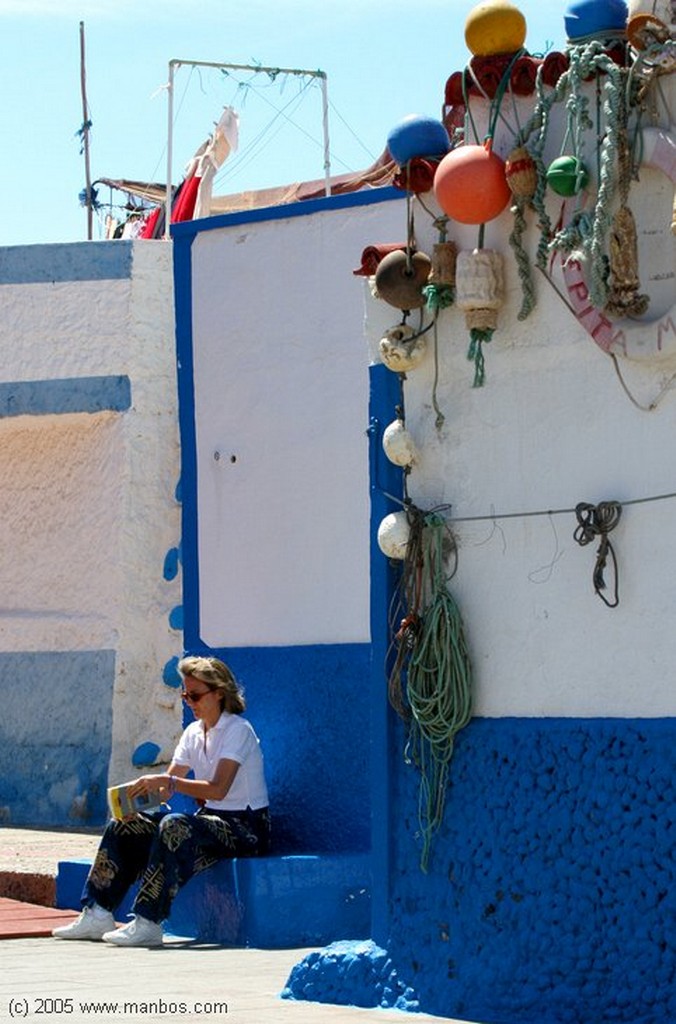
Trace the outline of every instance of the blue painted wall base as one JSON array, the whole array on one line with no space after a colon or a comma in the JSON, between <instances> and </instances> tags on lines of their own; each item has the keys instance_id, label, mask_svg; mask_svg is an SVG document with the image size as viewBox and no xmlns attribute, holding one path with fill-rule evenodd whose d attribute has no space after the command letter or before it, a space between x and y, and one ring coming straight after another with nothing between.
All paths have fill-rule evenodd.
<instances>
[{"instance_id":1,"label":"blue painted wall base","mask_svg":"<svg viewBox=\"0 0 676 1024\"><path fill-rule=\"evenodd\" d=\"M403 761L404 728L397 729L398 756L393 779L392 857L389 935L384 945L402 975L418 993L422 1012L492 1024L665 1024L676 1020L676 925L676 719L476 719L458 736L450 770L443 826L433 841L428 874L421 872L418 812L419 772Z\"/></svg>"},{"instance_id":2,"label":"blue painted wall base","mask_svg":"<svg viewBox=\"0 0 676 1024\"><path fill-rule=\"evenodd\" d=\"M275 949L319 946L350 937L368 938L370 927L370 858L365 854L316 856L288 856L225 860L195 877L177 894L165 929L172 934L230 946ZM59 863L56 892L57 907L79 909L81 892L90 864L86 859ZM116 913L116 918L122 922L131 909L132 892Z\"/></svg>"}]
</instances>

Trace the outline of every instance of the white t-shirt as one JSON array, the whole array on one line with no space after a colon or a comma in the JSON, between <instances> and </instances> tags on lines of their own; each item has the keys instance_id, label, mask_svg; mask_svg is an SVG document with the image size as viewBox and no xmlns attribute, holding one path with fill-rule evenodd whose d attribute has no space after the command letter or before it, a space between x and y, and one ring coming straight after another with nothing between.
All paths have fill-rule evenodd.
<instances>
[{"instance_id":1,"label":"white t-shirt","mask_svg":"<svg viewBox=\"0 0 676 1024\"><path fill-rule=\"evenodd\" d=\"M263 757L259 741L250 723L238 715L223 712L217 723L205 732L201 721L192 722L182 734L173 756L174 763L189 767L194 773L195 778L209 781L214 777L219 760L227 759L235 761L240 765L229 791L223 800L208 800L205 807L220 810L243 810L249 807L254 810L268 806L268 794L264 774Z\"/></svg>"}]
</instances>

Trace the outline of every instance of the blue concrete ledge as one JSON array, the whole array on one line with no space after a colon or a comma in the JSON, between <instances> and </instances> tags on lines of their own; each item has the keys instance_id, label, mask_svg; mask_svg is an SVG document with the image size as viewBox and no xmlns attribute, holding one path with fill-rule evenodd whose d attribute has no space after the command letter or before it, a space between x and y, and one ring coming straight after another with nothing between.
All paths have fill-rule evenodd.
<instances>
[{"instance_id":1,"label":"blue concrete ledge","mask_svg":"<svg viewBox=\"0 0 676 1024\"><path fill-rule=\"evenodd\" d=\"M178 893L165 929L169 932L206 942L232 946L275 949L323 946L342 939L367 939L371 929L370 890L370 856L365 853L313 856L286 856L225 860L195 877ZM59 862L56 883L56 906L62 909L79 909L81 892L90 864L87 860ZM122 921L129 912L133 897L132 892L115 916Z\"/></svg>"}]
</instances>

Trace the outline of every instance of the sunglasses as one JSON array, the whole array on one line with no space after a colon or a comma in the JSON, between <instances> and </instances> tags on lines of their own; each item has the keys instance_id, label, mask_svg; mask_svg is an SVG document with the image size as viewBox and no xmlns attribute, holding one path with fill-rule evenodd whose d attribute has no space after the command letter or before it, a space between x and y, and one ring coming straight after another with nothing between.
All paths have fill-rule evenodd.
<instances>
[{"instance_id":1,"label":"sunglasses","mask_svg":"<svg viewBox=\"0 0 676 1024\"><path fill-rule=\"evenodd\" d=\"M201 699L209 694L215 692L211 689L207 690L197 694L191 693L185 690L181 690L181 695L182 699L193 704L198 703Z\"/></svg>"}]
</instances>

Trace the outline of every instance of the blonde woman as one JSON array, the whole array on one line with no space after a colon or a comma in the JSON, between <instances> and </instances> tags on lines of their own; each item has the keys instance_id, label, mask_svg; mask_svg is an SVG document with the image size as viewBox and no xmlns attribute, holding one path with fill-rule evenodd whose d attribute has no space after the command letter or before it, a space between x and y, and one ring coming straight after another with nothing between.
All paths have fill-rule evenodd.
<instances>
[{"instance_id":1,"label":"blonde woman","mask_svg":"<svg viewBox=\"0 0 676 1024\"><path fill-rule=\"evenodd\" d=\"M160 946L163 940L162 923L178 890L195 874L224 858L263 855L269 851L270 827L267 790L260 743L250 723L241 717L246 707L243 693L228 666L215 657L184 657L178 666L183 682L182 695L196 719L184 730L166 773L144 775L134 781L132 796L157 792L164 801L177 793L194 798L200 806L194 815L166 811L141 812L127 819L109 821L84 888L81 916L72 924L53 930L54 937L65 939L101 940L119 946ZM134 881L141 878L140 887L132 908L135 915L129 924L116 929L113 913Z\"/></svg>"}]
</instances>

